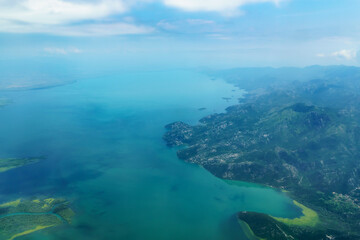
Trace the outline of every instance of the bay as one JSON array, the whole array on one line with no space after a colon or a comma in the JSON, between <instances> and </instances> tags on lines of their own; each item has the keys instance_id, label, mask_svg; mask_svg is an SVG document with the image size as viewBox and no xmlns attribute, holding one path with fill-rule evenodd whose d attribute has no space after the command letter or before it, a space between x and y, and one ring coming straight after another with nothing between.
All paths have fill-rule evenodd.
<instances>
[{"instance_id":1,"label":"bay","mask_svg":"<svg viewBox=\"0 0 360 240\"><path fill-rule=\"evenodd\" d=\"M237 211L253 211L266 213L280 217L296 217L301 213L284 194L276 190L253 184L242 183L237 185L231 185L215 177L199 166L183 162L176 157L176 149L168 148L162 139L166 124L175 121L183 121L190 124L196 124L200 118L210 114L223 112L227 106L235 104L244 92L219 79L211 79L200 71L186 69L144 70L140 71L117 69L115 65L103 72L100 65L95 70L82 65L80 73L63 75L61 69L52 69L51 77L72 84L35 90L1 91L0 96L11 100L11 104L0 109L0 157L46 157L43 161L6 172L0 175L0 202L29 197L64 197L70 200L76 216L72 224L37 232L27 236L27 239L157 239L200 239L215 240L246 239L239 227L232 221Z\"/></svg>"}]
</instances>

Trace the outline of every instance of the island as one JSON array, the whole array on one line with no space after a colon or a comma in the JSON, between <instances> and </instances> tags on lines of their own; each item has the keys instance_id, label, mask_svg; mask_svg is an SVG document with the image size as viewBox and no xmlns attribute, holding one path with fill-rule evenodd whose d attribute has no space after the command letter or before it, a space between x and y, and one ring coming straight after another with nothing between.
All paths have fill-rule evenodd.
<instances>
[{"instance_id":1,"label":"island","mask_svg":"<svg viewBox=\"0 0 360 240\"><path fill-rule=\"evenodd\" d=\"M72 219L75 214L69 206L69 202L67 200L60 198L36 198L34 199L18 199L10 202L0 203L0 239L12 240L32 233L40 230L61 225L62 224L70 224ZM6 158L4 159L0 159L0 173L8 171L12 169L39 162L43 158Z\"/></svg>"},{"instance_id":2,"label":"island","mask_svg":"<svg viewBox=\"0 0 360 240\"><path fill-rule=\"evenodd\" d=\"M202 118L198 125L192 126L182 122L175 122L166 126L167 131L163 138L169 147L181 146L177 153L178 157L184 161L200 165L219 178L257 183L276 188L285 192L294 200L294 204L302 210L303 216L294 219L278 218L261 213L241 212L237 214L238 220L249 239L265 239L269 240L288 239L360 239L360 68L339 66L331 67L314 66L309 68L299 69L295 68L254 70L248 69L232 70L221 74L225 79L239 87L243 84L248 93L237 105L227 108L225 113L215 114Z\"/></svg>"},{"instance_id":3,"label":"island","mask_svg":"<svg viewBox=\"0 0 360 240\"><path fill-rule=\"evenodd\" d=\"M41 158L5 158L1 159L0 157L0 173L8 171L12 169L35 163L36 163L43 159Z\"/></svg>"},{"instance_id":4,"label":"island","mask_svg":"<svg viewBox=\"0 0 360 240\"><path fill-rule=\"evenodd\" d=\"M0 205L0 239L12 240L37 231L65 224L70 224L72 219L75 214L69 206L69 202L64 199L58 198L44 198L40 199L19 199L14 201L2 203Z\"/></svg>"}]
</instances>

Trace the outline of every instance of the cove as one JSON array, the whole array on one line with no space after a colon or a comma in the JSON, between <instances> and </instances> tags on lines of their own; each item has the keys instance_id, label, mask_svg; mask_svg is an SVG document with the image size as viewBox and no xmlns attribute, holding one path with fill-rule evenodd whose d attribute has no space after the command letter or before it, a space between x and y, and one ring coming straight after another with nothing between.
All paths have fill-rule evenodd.
<instances>
[{"instance_id":1,"label":"cove","mask_svg":"<svg viewBox=\"0 0 360 240\"><path fill-rule=\"evenodd\" d=\"M199 166L183 162L176 157L176 149L169 149L162 140L165 125L174 121L182 121L195 125L199 119L209 114L223 112L225 108L236 103L243 92L219 79L211 79L205 74L190 70L134 71L116 70L116 66L106 66L107 71L102 71L103 66L93 67L81 66L75 83L56 87L37 90L0 92L1 96L11 100L12 104L0 109L0 127L1 157L46 157L43 161L6 172L0 175L0 197L2 201L33 196L57 196L69 199L76 214L73 224L36 232L27 236L27 239L123 239L135 240L196 239L218 240L247 239L239 225L229 223L236 212L241 211L263 212L276 217L293 218L300 216L299 210L286 195L276 190L253 184L243 183L233 185L215 177ZM61 68L52 72L53 76L61 76Z\"/></svg>"}]
</instances>

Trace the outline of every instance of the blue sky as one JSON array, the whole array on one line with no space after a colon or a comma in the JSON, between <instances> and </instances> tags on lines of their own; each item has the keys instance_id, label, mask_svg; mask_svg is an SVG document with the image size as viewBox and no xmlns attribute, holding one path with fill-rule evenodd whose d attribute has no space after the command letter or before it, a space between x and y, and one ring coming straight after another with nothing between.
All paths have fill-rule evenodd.
<instances>
[{"instance_id":1,"label":"blue sky","mask_svg":"<svg viewBox=\"0 0 360 240\"><path fill-rule=\"evenodd\" d=\"M360 1L356 0L85 0L0 0L0 58L13 59L27 57L89 58L89 57L117 59L127 64L140 64L159 65L170 62L175 66L202 67L281 66L303 66L317 64L326 65L333 64L360 65Z\"/></svg>"}]
</instances>

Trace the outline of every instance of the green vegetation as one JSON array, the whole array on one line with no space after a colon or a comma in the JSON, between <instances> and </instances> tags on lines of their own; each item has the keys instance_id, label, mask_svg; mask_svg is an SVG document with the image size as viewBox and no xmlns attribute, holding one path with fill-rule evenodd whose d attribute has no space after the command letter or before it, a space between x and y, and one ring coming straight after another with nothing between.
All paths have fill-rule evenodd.
<instances>
[{"instance_id":1,"label":"green vegetation","mask_svg":"<svg viewBox=\"0 0 360 240\"><path fill-rule=\"evenodd\" d=\"M66 200L62 199L46 198L48 199L42 199L24 200L20 199L13 201L0 204L0 238L11 240L47 228L58 226L67 223L71 223L71 218L75 215L69 206L69 204Z\"/></svg>"},{"instance_id":2,"label":"green vegetation","mask_svg":"<svg viewBox=\"0 0 360 240\"><path fill-rule=\"evenodd\" d=\"M0 159L0 173L3 172L9 171L9 170L27 165L39 162L39 161L43 159L39 158L8 158L6 159Z\"/></svg>"},{"instance_id":3,"label":"green vegetation","mask_svg":"<svg viewBox=\"0 0 360 240\"><path fill-rule=\"evenodd\" d=\"M245 221L258 237L269 239L293 239L281 236L289 235L297 239L323 239L315 237L328 235L341 239L347 239L344 235L349 235L353 239L360 239L360 83L360 68L350 67L321 67L316 66L302 69L291 68L281 69L238 69L217 73L228 81L249 90L247 97L240 100L240 104L228 108L226 113L214 114L201 119L199 125L191 126L181 122L176 122L166 126L168 131L163 137L169 146L184 146L178 152L178 157L188 162L199 164L216 176L223 179L258 183L285 191L291 197L302 204L295 202L303 211L304 216L294 219L273 218L268 216L253 214ZM257 230L257 217L262 219ZM265 227L263 236L258 234ZM277 234L271 236L272 231Z\"/></svg>"},{"instance_id":4,"label":"green vegetation","mask_svg":"<svg viewBox=\"0 0 360 240\"><path fill-rule=\"evenodd\" d=\"M16 207L21 203L21 199L16 199L18 200L13 201L0 204L0 208Z\"/></svg>"},{"instance_id":5,"label":"green vegetation","mask_svg":"<svg viewBox=\"0 0 360 240\"><path fill-rule=\"evenodd\" d=\"M258 184L249 182L239 181L235 180L223 179L223 181L230 185L238 186L243 187L249 187L266 188L271 188L260 184Z\"/></svg>"},{"instance_id":6,"label":"green vegetation","mask_svg":"<svg viewBox=\"0 0 360 240\"><path fill-rule=\"evenodd\" d=\"M246 237L250 240L265 240L267 239L257 237L248 224L244 221L239 220L239 225L240 225L242 229L245 234Z\"/></svg>"},{"instance_id":7,"label":"green vegetation","mask_svg":"<svg viewBox=\"0 0 360 240\"><path fill-rule=\"evenodd\" d=\"M259 239L268 240L311 240L330 239L351 240L355 239L359 239L357 236L335 230L330 230L319 227L319 228L308 227L304 226L290 225L280 222L273 218L265 214L252 212L241 212L237 214L241 226L247 226L242 228L250 240L254 239L255 240Z\"/></svg>"},{"instance_id":8,"label":"green vegetation","mask_svg":"<svg viewBox=\"0 0 360 240\"><path fill-rule=\"evenodd\" d=\"M50 225L46 226L37 226L33 229L27 230L23 232L19 233L16 234L9 238L9 240L12 240L19 237L30 234L37 231L47 228L55 226L56 225Z\"/></svg>"},{"instance_id":9,"label":"green vegetation","mask_svg":"<svg viewBox=\"0 0 360 240\"><path fill-rule=\"evenodd\" d=\"M301 204L294 200L294 204L302 209L303 216L300 216L302 217L292 219L286 218L273 217L274 219L287 225L294 226L304 226L315 227L319 222L319 218L317 213L311 209Z\"/></svg>"}]
</instances>

